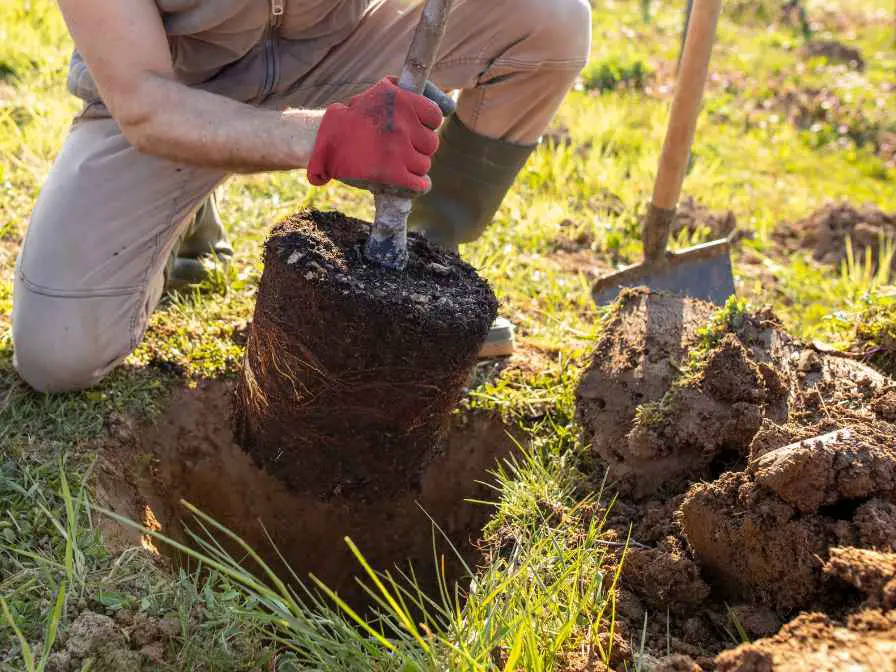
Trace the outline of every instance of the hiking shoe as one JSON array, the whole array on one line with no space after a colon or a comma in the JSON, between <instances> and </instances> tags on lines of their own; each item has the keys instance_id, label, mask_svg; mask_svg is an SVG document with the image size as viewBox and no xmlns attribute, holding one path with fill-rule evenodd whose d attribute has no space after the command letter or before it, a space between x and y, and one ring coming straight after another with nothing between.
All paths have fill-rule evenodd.
<instances>
[{"instance_id":1,"label":"hiking shoe","mask_svg":"<svg viewBox=\"0 0 896 672\"><path fill-rule=\"evenodd\" d=\"M440 146L433 160L429 174L432 181L432 190L416 199L408 223L410 229L423 233L429 240L446 249L456 250L459 244L473 241L480 236L492 219L518 174L537 145L520 145L479 135L466 127L455 115L445 123L440 135Z\"/></svg>"},{"instance_id":2,"label":"hiking shoe","mask_svg":"<svg viewBox=\"0 0 896 672\"><path fill-rule=\"evenodd\" d=\"M191 223L173 249L165 271L165 291L177 291L189 286L199 284L208 278L208 269L202 260L217 259L226 263L233 257L233 250L229 242L217 208L215 192L212 192L196 213Z\"/></svg>"}]
</instances>

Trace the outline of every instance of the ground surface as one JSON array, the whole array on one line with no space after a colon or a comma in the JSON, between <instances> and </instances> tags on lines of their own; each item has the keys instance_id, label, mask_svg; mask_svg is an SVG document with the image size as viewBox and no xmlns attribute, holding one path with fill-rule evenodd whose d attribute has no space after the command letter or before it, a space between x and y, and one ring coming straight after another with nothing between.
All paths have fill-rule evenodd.
<instances>
[{"instance_id":1,"label":"ground surface","mask_svg":"<svg viewBox=\"0 0 896 672\"><path fill-rule=\"evenodd\" d=\"M578 392L579 419L591 439L592 459L608 465L608 477L619 498L609 515L608 528L635 541L623 560L622 588L631 592L620 618L624 628L641 628L639 611L656 607L676 616L664 624L648 624L646 632L651 650L672 649L677 654L687 653L705 669L723 664L713 658L730 644L724 624L749 637L766 636L800 611L821 611L833 618L866 618L850 586L869 593L868 607L883 608L881 618L888 623L896 578L896 432L891 407L896 390L891 379L855 359L796 341L783 331L773 311L745 312L733 301L723 311L680 297L635 291L625 294L606 325ZM813 636L819 660L841 635L830 618ZM892 649L891 625L865 632L869 649L883 655ZM800 646L776 654L776 665L795 670ZM780 641L790 642L803 627L794 623ZM877 653L857 661L870 666ZM831 660L832 670L844 663Z\"/></svg>"},{"instance_id":2,"label":"ground surface","mask_svg":"<svg viewBox=\"0 0 896 672\"><path fill-rule=\"evenodd\" d=\"M588 288L595 275L638 257L638 224L661 144L681 17L678 5L621 0L596 5L594 58L484 238L462 252L492 282L505 313L519 325L520 353L509 361L477 369L423 504L475 566L461 602L439 592L424 533L384 507L342 533L339 510L328 511L314 543L300 534L315 522L290 513L295 504L233 447L224 399L239 370L261 270L261 245L271 226L305 206L370 217L371 198L346 188L310 189L300 174L240 178L227 182L220 206L236 243L236 261L196 292L170 298L154 316L146 341L101 387L85 393L47 398L29 393L11 370L9 327L13 267L30 209L77 105L63 90L70 43L53 2L0 4L0 503L0 669L29 669L25 659L50 649L50 670L257 670L328 669L692 669L755 670L778 669L886 669L893 643L892 588L867 591L867 577L886 575L886 558L865 564L824 551L836 545L881 549L891 537L893 477L881 452L896 414L894 399L868 391L890 383L869 373L872 384L790 397L765 370L764 354L738 336L712 344L720 376L687 378L667 400L664 388L681 372L660 370L651 390L667 402L641 410L633 430L617 418L586 447L575 419L575 392L600 338L621 314L592 307ZM868 363L891 373L896 359L892 282L896 163L896 57L889 0L804 1L808 27L781 2L734 2L725 5L717 57L676 236L678 246L735 230L738 291L754 305L772 304L780 333L801 343L793 374L798 382L824 368ZM260 517L299 573L331 564L330 586L363 567L339 539L348 532L379 569L394 555L411 559L434 600L388 582L374 589L385 613L383 629L363 630L328 597L274 594L249 580L212 545L203 549L217 559L205 573L175 570L135 543L141 541L86 505L95 500L183 540L181 517L202 537L202 528L178 502L182 496L224 519L273 561ZM824 566L801 554L785 582L770 564L731 565L731 549L762 543L776 515L819 549ZM829 482L830 469L810 469L815 487L803 492L787 470L847 454L870 471ZM840 426L844 420L868 431L782 455L785 445ZM708 415L666 426L663 413L687 410L693 398ZM810 667L787 666L795 641L813 652ZM836 584L844 599L821 605L814 595ZM619 372L637 350L609 349ZM467 542L487 517L479 554ZM452 579L467 571L457 558L443 572ZM486 473L494 458L515 452L496 472ZM617 562L632 525L629 562ZM496 506L456 504L465 497L494 502ZM707 535L705 520L729 510ZM752 520L753 537L731 522ZM815 609L776 632L804 607ZM509 427L521 448L502 440ZM715 652L754 640L716 659Z\"/></svg>"}]
</instances>

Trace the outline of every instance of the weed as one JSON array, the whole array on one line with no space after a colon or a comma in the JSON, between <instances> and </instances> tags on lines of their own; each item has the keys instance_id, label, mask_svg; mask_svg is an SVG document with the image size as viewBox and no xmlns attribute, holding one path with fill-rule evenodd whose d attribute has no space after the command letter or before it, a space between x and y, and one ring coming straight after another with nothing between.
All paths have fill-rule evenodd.
<instances>
[{"instance_id":1,"label":"weed","mask_svg":"<svg viewBox=\"0 0 896 672\"><path fill-rule=\"evenodd\" d=\"M696 335L697 339L695 345L690 349L688 362L686 366L686 372L698 371L708 355L724 338L728 333L735 333L742 328L748 311L747 301L736 296L730 296L724 306L713 313L707 325L698 329Z\"/></svg>"},{"instance_id":2,"label":"weed","mask_svg":"<svg viewBox=\"0 0 896 672\"><path fill-rule=\"evenodd\" d=\"M650 74L648 67L640 60L633 61L621 60L607 60L599 62L595 62L588 65L581 75L585 91L595 91L601 93L612 91L622 88L639 89L643 88Z\"/></svg>"},{"instance_id":3,"label":"weed","mask_svg":"<svg viewBox=\"0 0 896 672\"><path fill-rule=\"evenodd\" d=\"M733 629L733 632L726 627L723 626L729 638L734 645L749 644L751 640L742 623L740 618L735 610L726 604L728 620Z\"/></svg>"}]
</instances>

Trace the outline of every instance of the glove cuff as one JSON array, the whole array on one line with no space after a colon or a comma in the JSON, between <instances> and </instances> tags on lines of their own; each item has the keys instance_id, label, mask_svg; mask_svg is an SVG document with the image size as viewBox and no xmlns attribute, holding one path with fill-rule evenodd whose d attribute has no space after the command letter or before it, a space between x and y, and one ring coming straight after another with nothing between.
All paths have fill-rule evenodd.
<instances>
[{"instance_id":1,"label":"glove cuff","mask_svg":"<svg viewBox=\"0 0 896 672\"><path fill-rule=\"evenodd\" d=\"M322 186L333 179L331 168L331 155L335 145L332 130L339 127L338 120L345 106L340 103L334 103L327 108L322 118L315 142L307 168L307 180L314 186Z\"/></svg>"}]
</instances>

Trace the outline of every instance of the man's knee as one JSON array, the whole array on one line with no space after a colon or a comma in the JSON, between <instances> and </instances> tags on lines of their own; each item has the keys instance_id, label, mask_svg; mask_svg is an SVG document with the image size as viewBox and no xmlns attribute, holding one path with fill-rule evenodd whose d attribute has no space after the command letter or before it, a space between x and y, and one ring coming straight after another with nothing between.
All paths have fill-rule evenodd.
<instances>
[{"instance_id":1,"label":"man's knee","mask_svg":"<svg viewBox=\"0 0 896 672\"><path fill-rule=\"evenodd\" d=\"M17 279L13 313L12 335L14 350L14 367L22 378L37 391L50 393L83 390L96 384L130 351L130 340L127 328L115 328L109 322L110 314L102 315L96 310L96 301L101 302L109 298L64 298L47 296L29 291L20 286L21 279Z\"/></svg>"},{"instance_id":2,"label":"man's knee","mask_svg":"<svg viewBox=\"0 0 896 672\"><path fill-rule=\"evenodd\" d=\"M14 337L14 367L23 380L38 392L53 393L78 391L93 387L102 377L98 363L81 357L81 353L71 349L62 350L48 349L34 343L33 334L21 334Z\"/></svg>"},{"instance_id":3,"label":"man's knee","mask_svg":"<svg viewBox=\"0 0 896 672\"><path fill-rule=\"evenodd\" d=\"M529 32L546 65L568 70L578 73L586 64L590 54L592 29L591 6L589 0L524 0L512 3L515 20L526 22Z\"/></svg>"}]
</instances>

